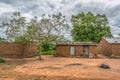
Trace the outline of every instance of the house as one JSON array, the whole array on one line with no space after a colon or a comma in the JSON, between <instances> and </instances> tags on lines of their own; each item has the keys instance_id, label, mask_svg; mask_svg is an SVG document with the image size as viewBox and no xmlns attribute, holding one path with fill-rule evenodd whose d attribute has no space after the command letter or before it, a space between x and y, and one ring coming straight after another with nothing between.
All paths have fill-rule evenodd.
<instances>
[{"instance_id":1,"label":"house","mask_svg":"<svg viewBox=\"0 0 120 80\"><path fill-rule=\"evenodd\" d=\"M89 52L90 53L96 54L97 52L97 48L98 44L90 42L76 42L72 43L60 43L56 44L56 55L59 56L68 57L73 56L80 57L81 55L85 55L89 56Z\"/></svg>"},{"instance_id":2,"label":"house","mask_svg":"<svg viewBox=\"0 0 120 80\"><path fill-rule=\"evenodd\" d=\"M109 37L103 37L99 43L99 47L98 45L99 49L99 53L109 56L116 55L120 55L120 36L119 38Z\"/></svg>"}]
</instances>

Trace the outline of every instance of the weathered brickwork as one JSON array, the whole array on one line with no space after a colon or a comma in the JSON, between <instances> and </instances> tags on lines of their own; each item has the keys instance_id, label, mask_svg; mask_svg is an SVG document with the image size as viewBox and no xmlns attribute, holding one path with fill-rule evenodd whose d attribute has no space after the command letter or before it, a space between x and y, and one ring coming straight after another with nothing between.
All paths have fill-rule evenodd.
<instances>
[{"instance_id":1,"label":"weathered brickwork","mask_svg":"<svg viewBox=\"0 0 120 80\"><path fill-rule=\"evenodd\" d=\"M89 53L96 54L97 54L97 45L93 45L89 46Z\"/></svg>"},{"instance_id":2,"label":"weathered brickwork","mask_svg":"<svg viewBox=\"0 0 120 80\"><path fill-rule=\"evenodd\" d=\"M81 55L82 53L83 55L83 47L85 46L81 45L57 45L56 48L56 54L57 56L70 57L71 56L70 53L70 47L73 46L74 46L74 56L76 56L76 57ZM97 45L89 45L89 51L88 49L89 53L96 54L97 52Z\"/></svg>"},{"instance_id":3,"label":"weathered brickwork","mask_svg":"<svg viewBox=\"0 0 120 80\"><path fill-rule=\"evenodd\" d=\"M37 53L37 51L38 47L36 43L30 43L26 45L25 46L21 43L0 43L0 56L7 57L17 57L21 56L21 53L23 57L28 57L36 55L34 54ZM22 47L24 46L24 48ZM23 55L22 53L23 51Z\"/></svg>"},{"instance_id":4,"label":"weathered brickwork","mask_svg":"<svg viewBox=\"0 0 120 80\"><path fill-rule=\"evenodd\" d=\"M56 52L57 56L59 56L68 57L70 54L70 46L68 45L57 45L56 48Z\"/></svg>"},{"instance_id":5,"label":"weathered brickwork","mask_svg":"<svg viewBox=\"0 0 120 80\"><path fill-rule=\"evenodd\" d=\"M99 51L99 53L109 56L112 54L111 46L104 38L100 41L98 49Z\"/></svg>"},{"instance_id":6,"label":"weathered brickwork","mask_svg":"<svg viewBox=\"0 0 120 80\"><path fill-rule=\"evenodd\" d=\"M112 54L115 55L120 55L120 44L112 44Z\"/></svg>"},{"instance_id":7,"label":"weathered brickwork","mask_svg":"<svg viewBox=\"0 0 120 80\"><path fill-rule=\"evenodd\" d=\"M83 52L83 46L79 45L76 45L75 48L75 56L80 56Z\"/></svg>"},{"instance_id":8,"label":"weathered brickwork","mask_svg":"<svg viewBox=\"0 0 120 80\"><path fill-rule=\"evenodd\" d=\"M98 50L99 48L99 53L109 56L114 55L120 55L120 44L118 43L110 43L105 39L104 38L100 41L99 46Z\"/></svg>"}]
</instances>

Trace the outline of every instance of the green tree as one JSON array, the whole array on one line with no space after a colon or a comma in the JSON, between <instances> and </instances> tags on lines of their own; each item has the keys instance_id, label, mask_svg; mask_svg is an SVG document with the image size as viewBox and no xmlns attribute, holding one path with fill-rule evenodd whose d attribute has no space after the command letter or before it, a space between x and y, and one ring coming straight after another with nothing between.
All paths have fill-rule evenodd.
<instances>
[{"instance_id":1,"label":"green tree","mask_svg":"<svg viewBox=\"0 0 120 80\"><path fill-rule=\"evenodd\" d=\"M39 55L39 59L41 59L41 45L44 41L45 44L46 42L45 47L47 43L48 44L52 42L56 42L61 40L64 39L64 34L66 33L64 33L68 28L69 30L69 28L64 16L60 13L59 14L53 15L48 15L44 14L42 15L40 20L39 21L37 17L35 17L32 19L31 20L31 21L28 28L27 29L28 32L26 33L30 33L28 34L33 35L33 39L37 41L39 45L39 52L38 50Z\"/></svg>"},{"instance_id":2,"label":"green tree","mask_svg":"<svg viewBox=\"0 0 120 80\"><path fill-rule=\"evenodd\" d=\"M5 22L6 21L3 22L1 26L7 29L5 30L7 31L5 31L8 42L22 42L23 46L21 52L21 57L23 55L26 44L28 44L29 43L31 39L31 35L28 35L27 33L27 29L29 26L27 22L26 23L26 18L22 16L20 12L14 12L10 18L11 19L7 19L9 20Z\"/></svg>"},{"instance_id":3,"label":"green tree","mask_svg":"<svg viewBox=\"0 0 120 80\"><path fill-rule=\"evenodd\" d=\"M22 17L20 13L21 12L14 12L11 17L11 18L7 20L9 21L5 21L1 24L3 25L1 26L6 28L6 32L5 30L6 34L6 36L8 41L13 42L14 41L16 37L21 36L23 36L25 32L27 25L25 18L26 17Z\"/></svg>"},{"instance_id":4,"label":"green tree","mask_svg":"<svg viewBox=\"0 0 120 80\"><path fill-rule=\"evenodd\" d=\"M69 26L66 20L65 15L64 17L62 13L57 13L59 14L49 15L44 14L43 13L42 18L40 21L41 27L42 27L44 31L43 30L44 34L44 41L49 43L50 42L55 42L60 41L65 39L64 36L65 32L68 31L69 31Z\"/></svg>"},{"instance_id":5,"label":"green tree","mask_svg":"<svg viewBox=\"0 0 120 80\"><path fill-rule=\"evenodd\" d=\"M110 28L110 26L108 26L108 21L106 15L102 14L103 15L99 14L94 14L90 12L86 13L83 12L76 15L73 15L71 21L72 21L73 29L71 31L73 40L76 41L89 42L87 41L97 42L104 36L111 35Z\"/></svg>"},{"instance_id":6,"label":"green tree","mask_svg":"<svg viewBox=\"0 0 120 80\"><path fill-rule=\"evenodd\" d=\"M7 42L8 41L4 38L1 38L0 36L0 42L5 43L3 42Z\"/></svg>"},{"instance_id":7,"label":"green tree","mask_svg":"<svg viewBox=\"0 0 120 80\"><path fill-rule=\"evenodd\" d=\"M41 60L41 41L42 43L44 33L42 32L44 31L41 25L41 23L36 16L32 19L31 20L27 29L27 33L25 34L31 35L30 38L31 38L36 41L37 41L38 45L38 46L39 59Z\"/></svg>"}]
</instances>

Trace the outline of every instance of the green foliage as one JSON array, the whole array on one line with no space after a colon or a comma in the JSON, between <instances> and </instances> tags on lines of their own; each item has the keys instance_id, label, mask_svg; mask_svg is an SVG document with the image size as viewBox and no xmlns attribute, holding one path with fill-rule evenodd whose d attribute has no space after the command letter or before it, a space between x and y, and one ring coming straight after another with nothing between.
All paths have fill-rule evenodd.
<instances>
[{"instance_id":1,"label":"green foliage","mask_svg":"<svg viewBox=\"0 0 120 80\"><path fill-rule=\"evenodd\" d=\"M55 54L55 51L53 49L52 51L48 51L42 52L42 55L51 55Z\"/></svg>"},{"instance_id":2,"label":"green foliage","mask_svg":"<svg viewBox=\"0 0 120 80\"><path fill-rule=\"evenodd\" d=\"M25 17L21 17L23 16L19 13L21 12L14 12L10 18L10 19L7 20L9 21L4 21L1 26L6 28L6 32L5 30L6 36L8 41L13 42L15 38L15 37L19 36L23 36L24 35L26 30L27 24Z\"/></svg>"},{"instance_id":3,"label":"green foliage","mask_svg":"<svg viewBox=\"0 0 120 80\"><path fill-rule=\"evenodd\" d=\"M73 25L73 29L71 30L72 36L74 41L78 41L89 42L87 41L97 42L104 36L109 35L111 34L110 29L109 25L108 27L108 22L107 18L104 14L102 15L98 14L94 15L94 14L90 12L86 13L86 14L82 12L83 13L76 14L78 15L73 15L71 20Z\"/></svg>"},{"instance_id":4,"label":"green foliage","mask_svg":"<svg viewBox=\"0 0 120 80\"><path fill-rule=\"evenodd\" d=\"M1 58L0 56L0 63L1 63L5 62L4 58Z\"/></svg>"},{"instance_id":5,"label":"green foliage","mask_svg":"<svg viewBox=\"0 0 120 80\"><path fill-rule=\"evenodd\" d=\"M8 41L4 38L1 38L0 36L0 42L4 42L3 43Z\"/></svg>"},{"instance_id":6,"label":"green foliage","mask_svg":"<svg viewBox=\"0 0 120 80\"><path fill-rule=\"evenodd\" d=\"M43 55L50 55L55 53L55 44L44 42L41 44L41 50Z\"/></svg>"}]
</instances>

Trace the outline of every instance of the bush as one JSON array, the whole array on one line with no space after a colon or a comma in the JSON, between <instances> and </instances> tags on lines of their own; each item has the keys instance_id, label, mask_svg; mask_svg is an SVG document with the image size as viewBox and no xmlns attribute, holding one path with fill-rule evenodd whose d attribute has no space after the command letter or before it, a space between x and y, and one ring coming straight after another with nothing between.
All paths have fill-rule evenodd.
<instances>
[{"instance_id":1,"label":"bush","mask_svg":"<svg viewBox=\"0 0 120 80\"><path fill-rule=\"evenodd\" d=\"M42 55L53 55L55 52L55 44L44 42L41 44L41 49Z\"/></svg>"},{"instance_id":2,"label":"bush","mask_svg":"<svg viewBox=\"0 0 120 80\"><path fill-rule=\"evenodd\" d=\"M41 53L43 54L41 55L51 55L55 54L55 51L46 51Z\"/></svg>"},{"instance_id":3,"label":"bush","mask_svg":"<svg viewBox=\"0 0 120 80\"><path fill-rule=\"evenodd\" d=\"M1 58L0 56L0 63L1 63L5 62L4 58Z\"/></svg>"},{"instance_id":4,"label":"bush","mask_svg":"<svg viewBox=\"0 0 120 80\"><path fill-rule=\"evenodd\" d=\"M0 36L0 42L4 43L8 41L4 38L1 38Z\"/></svg>"}]
</instances>

